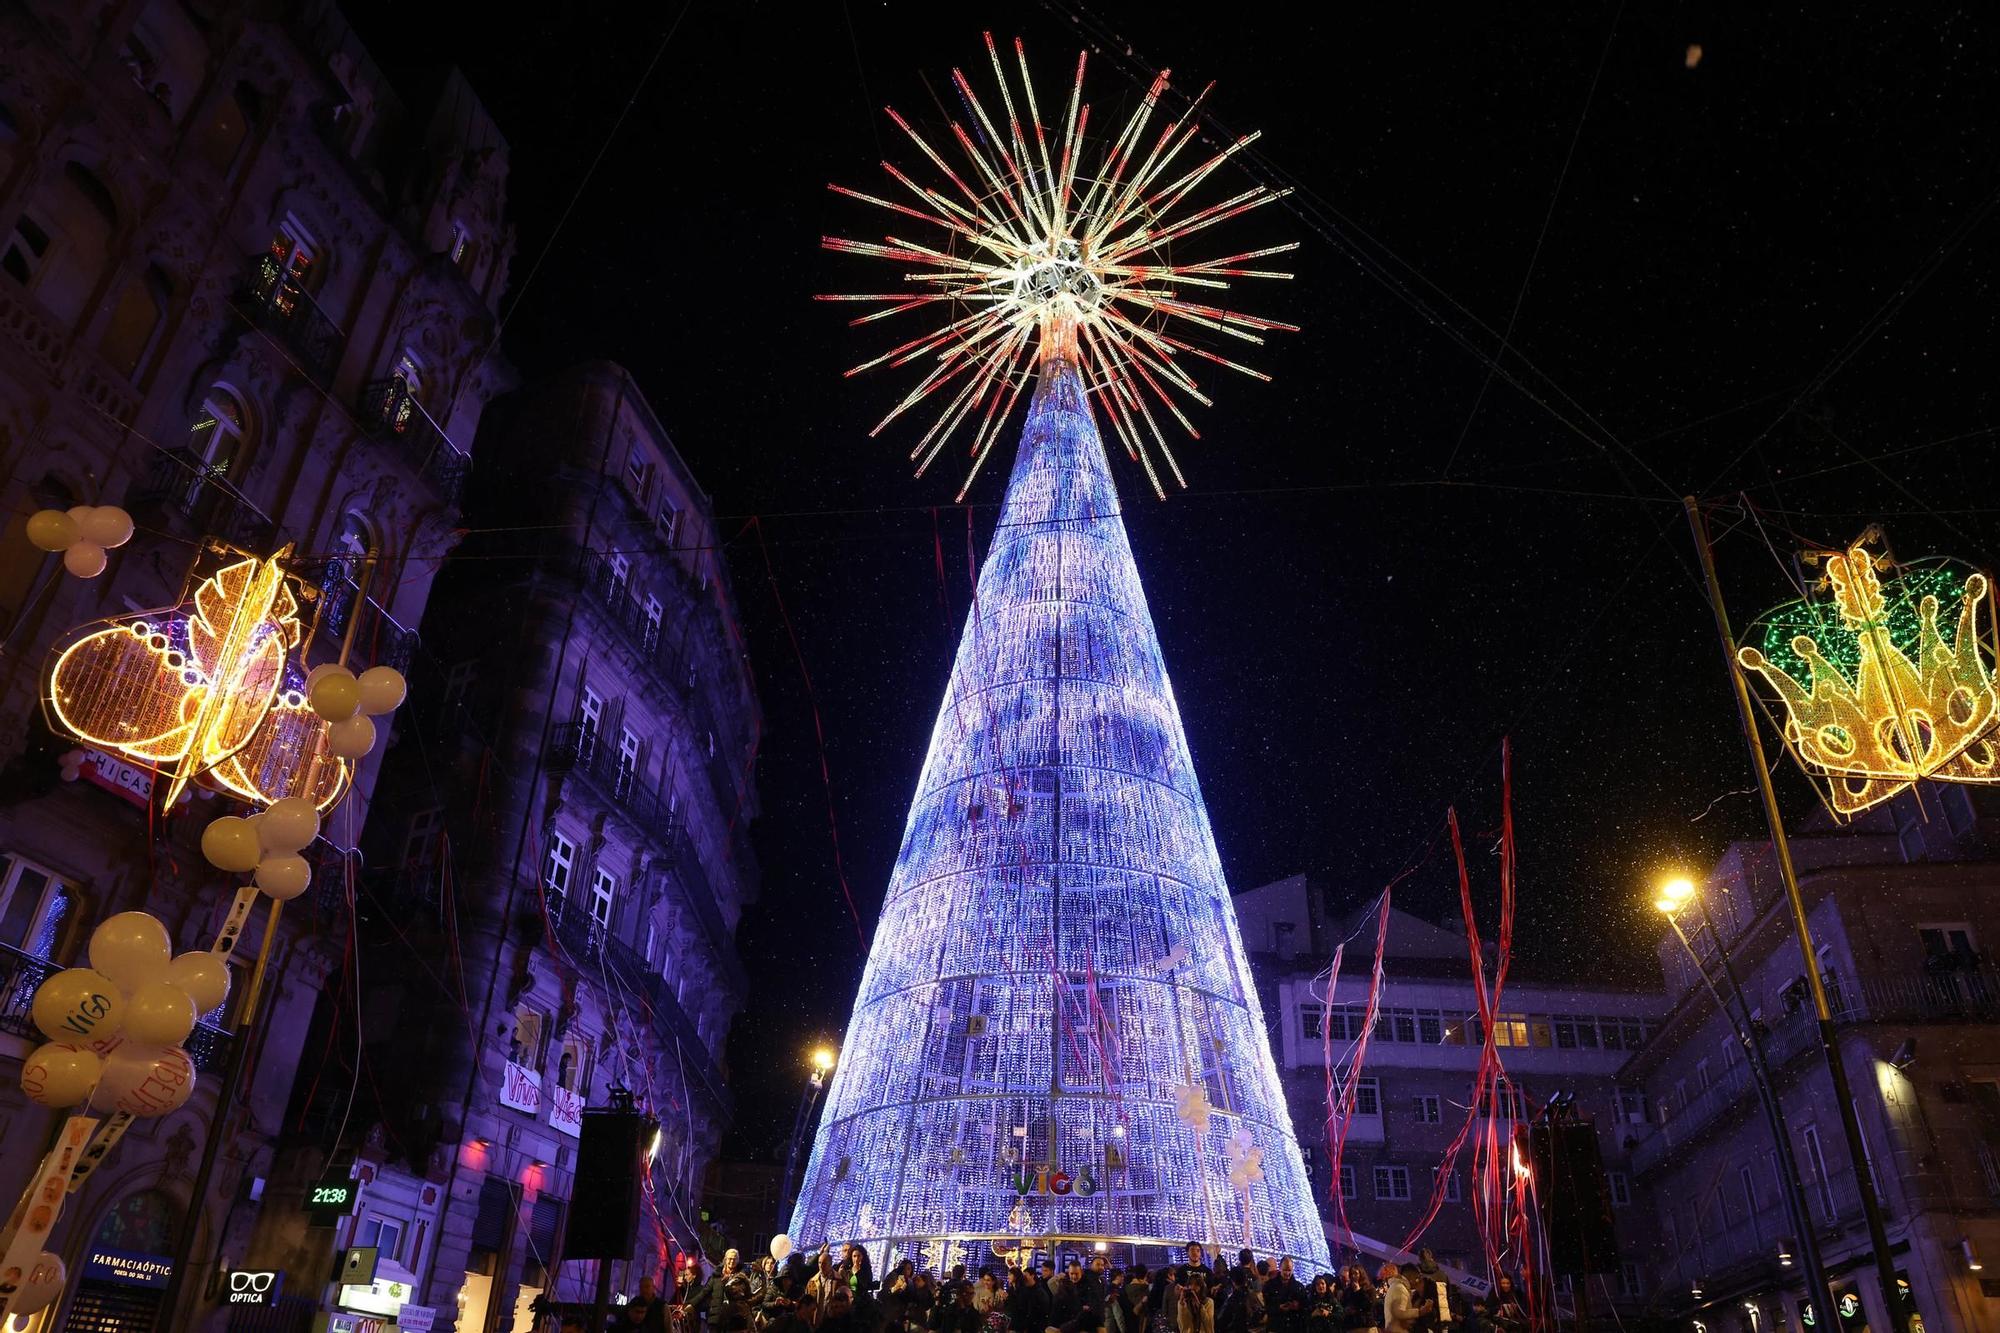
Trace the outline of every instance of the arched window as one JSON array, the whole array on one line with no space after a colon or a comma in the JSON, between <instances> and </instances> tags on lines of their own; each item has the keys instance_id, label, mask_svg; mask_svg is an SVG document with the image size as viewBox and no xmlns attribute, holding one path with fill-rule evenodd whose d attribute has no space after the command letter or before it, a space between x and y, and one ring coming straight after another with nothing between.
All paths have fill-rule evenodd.
<instances>
[{"instance_id":1,"label":"arched window","mask_svg":"<svg viewBox=\"0 0 2000 1333\"><path fill-rule=\"evenodd\" d=\"M241 455L246 433L246 418L240 402L226 386L218 384L210 387L189 431L188 448L197 460L211 468L217 476L223 474Z\"/></svg>"},{"instance_id":2,"label":"arched window","mask_svg":"<svg viewBox=\"0 0 2000 1333\"><path fill-rule=\"evenodd\" d=\"M152 265L142 274L127 283L112 314L99 348L111 366L129 379L136 379L139 368L153 344L172 297L172 283L158 265Z\"/></svg>"},{"instance_id":3,"label":"arched window","mask_svg":"<svg viewBox=\"0 0 2000 1333\"><path fill-rule=\"evenodd\" d=\"M102 1247L150 1255L172 1253L174 1225L180 1208L170 1196L159 1190L146 1190L129 1196L107 1213L99 1225L93 1243Z\"/></svg>"}]
</instances>

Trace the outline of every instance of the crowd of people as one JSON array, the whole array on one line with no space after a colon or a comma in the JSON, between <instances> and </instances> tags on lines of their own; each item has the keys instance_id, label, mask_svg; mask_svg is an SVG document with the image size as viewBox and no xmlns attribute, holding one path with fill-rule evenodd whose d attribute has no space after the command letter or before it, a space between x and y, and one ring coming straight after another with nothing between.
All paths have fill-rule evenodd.
<instances>
[{"instance_id":1,"label":"crowd of people","mask_svg":"<svg viewBox=\"0 0 2000 1333\"><path fill-rule=\"evenodd\" d=\"M1157 1268L1113 1266L1103 1253L1011 1261L973 1271L961 1264L938 1276L906 1259L878 1278L866 1249L851 1244L837 1257L825 1246L812 1256L792 1252L782 1263L768 1255L746 1265L732 1248L712 1272L689 1260L677 1271L672 1294L658 1294L649 1277L612 1319L610 1329L636 1333L1525 1333L1528 1322L1511 1279L1503 1274L1490 1293L1467 1294L1448 1282L1428 1249L1412 1264L1383 1263L1372 1280L1363 1265L1301 1279L1290 1259L1259 1260L1243 1249L1233 1265L1220 1255L1210 1264L1203 1244L1190 1242L1182 1262Z\"/></svg>"}]
</instances>

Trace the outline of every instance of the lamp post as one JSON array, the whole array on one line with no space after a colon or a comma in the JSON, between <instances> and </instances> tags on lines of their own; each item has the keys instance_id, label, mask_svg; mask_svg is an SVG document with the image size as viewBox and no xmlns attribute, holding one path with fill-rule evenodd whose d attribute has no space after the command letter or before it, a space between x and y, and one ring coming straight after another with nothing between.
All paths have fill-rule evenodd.
<instances>
[{"instance_id":1,"label":"lamp post","mask_svg":"<svg viewBox=\"0 0 2000 1333\"><path fill-rule=\"evenodd\" d=\"M811 1072L807 1085L802 1092L790 1140L778 1201L779 1211L774 1230L782 1234L789 1225L793 1187L797 1177L798 1161L811 1112L837 1059L836 1053L829 1047L822 1045L811 1050L808 1059Z\"/></svg>"},{"instance_id":2,"label":"lamp post","mask_svg":"<svg viewBox=\"0 0 2000 1333\"><path fill-rule=\"evenodd\" d=\"M1847 1147L1889 1326L1900 1333L1911 1324L1898 1310L1898 1285L1881 1206L1874 1186L1858 1116L1812 936L1808 915L1747 683L1741 670L1700 502L1692 495L1683 498L1700 562L1709 603L1735 699L1741 729L1757 782L1773 852L1790 909L1794 932L1817 1021L1820 1047Z\"/></svg>"},{"instance_id":3,"label":"lamp post","mask_svg":"<svg viewBox=\"0 0 2000 1333\"><path fill-rule=\"evenodd\" d=\"M1766 1062L1762 1039L1739 984L1720 933L1714 928L1690 878L1676 877L1664 882L1655 906L1665 916L1715 1004L1743 1044L1776 1155L1781 1188L1805 1273L1805 1284L1815 1311L1835 1311L1816 1232L1797 1167L1782 1106ZM1741 1023L1720 992L1680 924L1678 913L1692 901L1699 906L1732 993L1742 1011ZM1781 1262L1789 1262L1790 1255L1781 1255Z\"/></svg>"}]
</instances>

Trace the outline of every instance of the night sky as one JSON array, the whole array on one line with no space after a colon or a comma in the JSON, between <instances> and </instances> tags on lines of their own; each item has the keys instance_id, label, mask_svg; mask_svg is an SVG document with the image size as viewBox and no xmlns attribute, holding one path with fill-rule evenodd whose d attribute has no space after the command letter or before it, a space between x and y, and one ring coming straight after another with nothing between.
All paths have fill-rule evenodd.
<instances>
[{"instance_id":1,"label":"night sky","mask_svg":"<svg viewBox=\"0 0 2000 1333\"><path fill-rule=\"evenodd\" d=\"M1231 132L1262 128L1261 152L1299 196L1228 232L1232 250L1298 237L1297 282L1243 291L1242 307L1305 326L1254 352L1271 385L1221 374L1184 455L1191 490L1159 504L1119 457L1128 521L1230 879L1239 889L1307 870L1359 905L1431 843L1449 803L1465 812L1489 903L1501 736L1514 737L1525 956L1543 972L1653 976L1647 887L1662 866L1696 863L1761 826L1678 494L1758 507L1716 514L1722 577L1739 622L1785 597L1788 554L1886 520L1899 555L2000 556L1992 464L2000 420L2000 23L1969 8L1884 4L1861 20L1804 4L1753 16L1742 5L1521 5L1462 24L1422 6L1096 8L1135 68L1169 66ZM527 374L600 357L629 366L716 506L768 720L760 758L762 894L739 934L755 989L729 1041L743 1156L780 1150L811 1036L838 1037L863 963L835 867L812 708L778 609L781 598L815 691L847 885L871 929L967 603L966 517L947 469L913 482L902 458L921 430L864 435L914 379L840 373L891 344L811 294L878 289L887 266L821 251L822 233L880 237L874 210L828 193L829 180L877 191L881 158L923 166L879 109L937 126L953 64L988 80L980 31L1025 37L1047 103L1083 40L1063 4L690 5L672 5L549 5L488 23L382 5L349 6L364 39L393 73L461 64L513 145L512 209L521 237L504 345ZM1141 90L1109 60L1092 59L1093 124L1119 123ZM1399 904L1438 917L1456 908L1447 862L1436 859L1398 890ZM1002 462L975 489L972 519L982 553L1006 476ZM658 63L582 194L583 175L657 51ZM1803 819L1815 798L1787 774L1786 806ZM1211 197L1251 183L1230 171Z\"/></svg>"}]
</instances>

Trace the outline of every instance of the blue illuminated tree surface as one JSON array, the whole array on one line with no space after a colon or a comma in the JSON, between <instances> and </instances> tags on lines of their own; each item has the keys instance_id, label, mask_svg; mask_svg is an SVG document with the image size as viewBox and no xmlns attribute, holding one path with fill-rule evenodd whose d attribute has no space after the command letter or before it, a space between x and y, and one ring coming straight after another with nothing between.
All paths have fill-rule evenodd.
<instances>
[{"instance_id":1,"label":"blue illuminated tree surface","mask_svg":"<svg viewBox=\"0 0 2000 1333\"><path fill-rule=\"evenodd\" d=\"M1074 360L1045 356L1003 510L945 694L790 1230L800 1244L862 1242L881 1260L906 1254L938 1263L988 1261L989 1250L1103 1240L1150 1260L1193 1239L1328 1267L1328 1247L1289 1117L1189 748L1125 531L1098 427Z\"/></svg>"}]
</instances>

